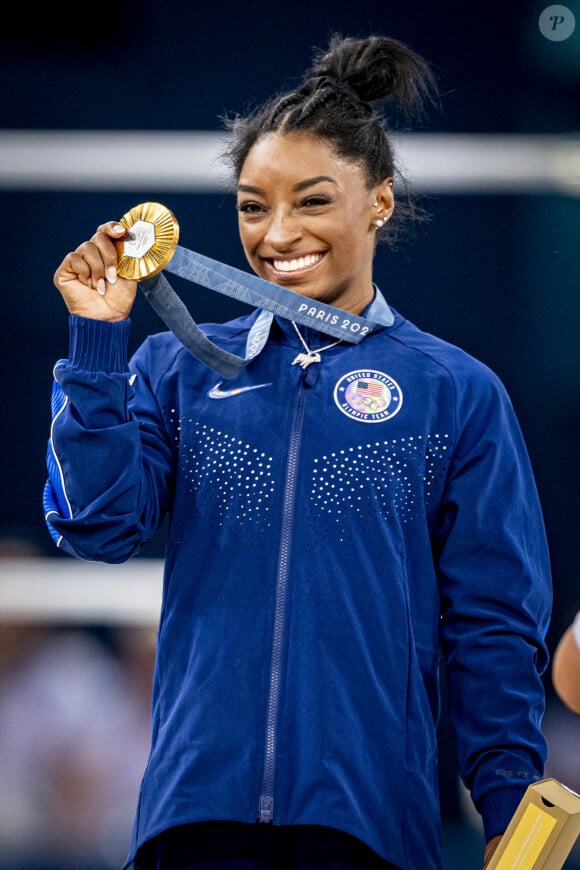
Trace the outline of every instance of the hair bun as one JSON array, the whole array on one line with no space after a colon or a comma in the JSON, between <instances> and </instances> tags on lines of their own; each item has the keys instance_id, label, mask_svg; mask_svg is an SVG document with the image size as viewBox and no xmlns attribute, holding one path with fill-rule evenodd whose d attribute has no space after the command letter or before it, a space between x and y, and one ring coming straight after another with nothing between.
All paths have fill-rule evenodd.
<instances>
[{"instance_id":1,"label":"hair bun","mask_svg":"<svg viewBox=\"0 0 580 870\"><path fill-rule=\"evenodd\" d=\"M419 55L402 42L385 36L371 36L367 38L341 37L335 33L326 50L320 50L314 57L312 65L305 76L305 82L308 78L327 76L352 89L361 101L369 103L396 99L404 112L409 115L420 113L427 103L436 103L437 86L436 78L428 63Z\"/></svg>"}]
</instances>

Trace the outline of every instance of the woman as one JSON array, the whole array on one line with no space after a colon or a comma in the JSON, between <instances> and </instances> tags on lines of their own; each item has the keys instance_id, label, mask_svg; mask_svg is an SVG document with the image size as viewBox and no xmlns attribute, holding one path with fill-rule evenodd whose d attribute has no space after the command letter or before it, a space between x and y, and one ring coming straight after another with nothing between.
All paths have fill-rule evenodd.
<instances>
[{"instance_id":1,"label":"woman","mask_svg":"<svg viewBox=\"0 0 580 870\"><path fill-rule=\"evenodd\" d=\"M59 546L79 558L119 562L134 556L168 513L170 518L154 689L152 751L143 782L128 862L139 868L252 867L400 868L422 870L441 867L436 733L439 655L444 657L462 775L484 820L487 862L528 784L542 775L546 749L540 730L550 594L549 566L541 514L526 450L505 389L487 368L458 349L422 332L390 308L373 279L373 258L378 236L392 237L413 206L409 198L395 204L393 150L377 108L387 99L412 115L433 95L434 79L425 61L400 42L382 37L334 40L317 55L301 86L232 123L228 156L235 171L240 235L248 261L256 274L303 296L379 324L356 346L262 312L204 329L214 343L242 357L258 326L268 341L238 377L222 383L168 332L150 337L127 365L126 344L136 283L117 277L115 241L124 238L124 227L111 221L64 259L54 278L71 314L71 357L56 364L46 521Z\"/></svg>"}]
</instances>

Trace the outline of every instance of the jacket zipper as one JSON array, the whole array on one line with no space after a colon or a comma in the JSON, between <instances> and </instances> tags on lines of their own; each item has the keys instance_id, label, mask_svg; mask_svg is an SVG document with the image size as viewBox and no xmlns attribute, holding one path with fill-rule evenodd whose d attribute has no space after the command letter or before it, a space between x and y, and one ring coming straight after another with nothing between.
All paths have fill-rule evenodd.
<instances>
[{"instance_id":1,"label":"jacket zipper","mask_svg":"<svg viewBox=\"0 0 580 870\"><path fill-rule=\"evenodd\" d=\"M281 534L281 540L278 566L272 647L269 694L267 711L262 793L260 797L258 822L271 823L273 818L273 799L278 709L281 672L281 659L285 617L290 552L292 533L298 460L304 415L306 392L303 379L301 379L290 437L286 474Z\"/></svg>"}]
</instances>

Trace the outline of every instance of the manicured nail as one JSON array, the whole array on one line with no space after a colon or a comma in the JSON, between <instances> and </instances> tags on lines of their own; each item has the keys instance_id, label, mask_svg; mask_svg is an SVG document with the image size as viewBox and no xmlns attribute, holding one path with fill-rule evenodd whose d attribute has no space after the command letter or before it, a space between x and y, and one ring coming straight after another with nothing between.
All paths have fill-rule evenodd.
<instances>
[{"instance_id":1,"label":"manicured nail","mask_svg":"<svg viewBox=\"0 0 580 870\"><path fill-rule=\"evenodd\" d=\"M99 295L104 296L106 292L106 288L104 279L99 279L96 286L96 290Z\"/></svg>"},{"instance_id":2,"label":"manicured nail","mask_svg":"<svg viewBox=\"0 0 580 870\"><path fill-rule=\"evenodd\" d=\"M115 267L109 267L107 270L106 274L107 280L110 284L115 284L117 279L117 273Z\"/></svg>"},{"instance_id":3,"label":"manicured nail","mask_svg":"<svg viewBox=\"0 0 580 870\"><path fill-rule=\"evenodd\" d=\"M124 232L126 228L119 224L117 224L113 227L113 231L118 233L120 232Z\"/></svg>"}]
</instances>

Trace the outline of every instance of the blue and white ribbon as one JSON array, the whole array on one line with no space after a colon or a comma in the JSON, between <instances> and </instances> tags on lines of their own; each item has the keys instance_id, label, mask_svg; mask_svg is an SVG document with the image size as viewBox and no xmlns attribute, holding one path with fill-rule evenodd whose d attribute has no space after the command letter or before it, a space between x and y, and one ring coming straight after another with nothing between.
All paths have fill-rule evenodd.
<instances>
[{"instance_id":1,"label":"blue and white ribbon","mask_svg":"<svg viewBox=\"0 0 580 870\"><path fill-rule=\"evenodd\" d=\"M392 325L395 318L382 297L372 305L368 313L377 319L358 316L317 300L313 300L257 276L227 265L182 247L178 245L165 271L268 312L271 318L259 320L260 327L253 335L245 357L239 357L218 347L201 332L185 306L162 273L139 284L149 302L169 328L194 356L226 378L233 377L260 352L266 341L272 316L277 315L296 322L349 343L356 344L376 329Z\"/></svg>"}]
</instances>

